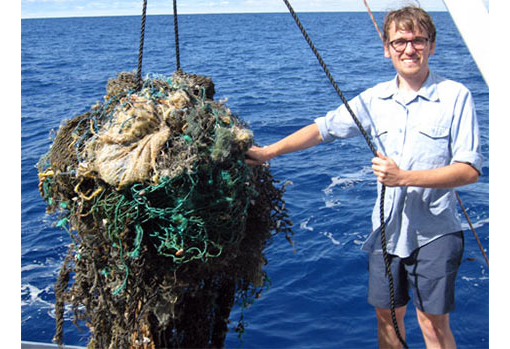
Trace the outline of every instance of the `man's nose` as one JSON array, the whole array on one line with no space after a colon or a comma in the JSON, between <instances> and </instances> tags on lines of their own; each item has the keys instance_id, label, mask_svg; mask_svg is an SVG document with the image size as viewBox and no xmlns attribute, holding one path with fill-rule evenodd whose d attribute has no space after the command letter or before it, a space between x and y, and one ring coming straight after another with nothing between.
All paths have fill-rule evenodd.
<instances>
[{"instance_id":1,"label":"man's nose","mask_svg":"<svg viewBox=\"0 0 510 349\"><path fill-rule=\"evenodd\" d=\"M412 54L416 52L416 48L415 50L413 43L412 45L412 41L408 41L407 40L406 45L404 52L409 55L410 54Z\"/></svg>"}]
</instances>

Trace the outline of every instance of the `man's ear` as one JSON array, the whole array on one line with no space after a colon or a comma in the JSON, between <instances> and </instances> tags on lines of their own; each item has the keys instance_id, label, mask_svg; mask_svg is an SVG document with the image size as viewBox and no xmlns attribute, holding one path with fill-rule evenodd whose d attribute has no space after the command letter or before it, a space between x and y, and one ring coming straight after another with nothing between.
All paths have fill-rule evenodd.
<instances>
[{"instance_id":1,"label":"man's ear","mask_svg":"<svg viewBox=\"0 0 510 349\"><path fill-rule=\"evenodd\" d=\"M432 42L434 43L431 43L431 47L430 50L429 55L435 54L435 52L436 42Z\"/></svg>"},{"instance_id":2,"label":"man's ear","mask_svg":"<svg viewBox=\"0 0 510 349\"><path fill-rule=\"evenodd\" d=\"M389 45L389 43L385 43L383 44L384 50L384 55L386 58L390 58Z\"/></svg>"}]
</instances>

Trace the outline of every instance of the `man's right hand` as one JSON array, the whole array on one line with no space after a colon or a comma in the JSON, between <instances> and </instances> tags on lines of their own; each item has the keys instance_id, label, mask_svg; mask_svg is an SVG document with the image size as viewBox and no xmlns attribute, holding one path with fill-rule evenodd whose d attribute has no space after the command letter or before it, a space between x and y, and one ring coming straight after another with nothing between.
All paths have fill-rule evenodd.
<instances>
[{"instance_id":1,"label":"man's right hand","mask_svg":"<svg viewBox=\"0 0 510 349\"><path fill-rule=\"evenodd\" d=\"M259 165L277 156L309 148L322 142L322 140L318 127L315 123L309 125L304 127L281 140L268 146L262 147L253 146L247 151L245 160L248 165Z\"/></svg>"},{"instance_id":2,"label":"man's right hand","mask_svg":"<svg viewBox=\"0 0 510 349\"><path fill-rule=\"evenodd\" d=\"M252 146L245 154L245 162L249 165L260 165L270 159L268 156L266 150L265 152L265 147Z\"/></svg>"}]
</instances>

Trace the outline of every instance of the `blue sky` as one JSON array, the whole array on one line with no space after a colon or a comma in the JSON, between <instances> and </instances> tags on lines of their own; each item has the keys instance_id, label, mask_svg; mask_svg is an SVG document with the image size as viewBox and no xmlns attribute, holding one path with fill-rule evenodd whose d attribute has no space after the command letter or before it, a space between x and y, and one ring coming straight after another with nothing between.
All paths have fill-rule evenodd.
<instances>
[{"instance_id":1,"label":"blue sky","mask_svg":"<svg viewBox=\"0 0 510 349\"><path fill-rule=\"evenodd\" d=\"M21 0L21 18L47 17L107 16L124 15L140 15L143 1L139 0ZM282 0L177 0L178 13L231 13L254 12L287 12L286 8ZM362 0L289 0L296 12L305 11L366 11ZM148 0L147 14L167 14L172 13L172 0ZM373 11L385 11L391 8L399 7L410 2L403 0L366 0ZM442 0L419 0L420 6L429 11L442 11L446 10ZM490 0L484 0L487 5Z\"/></svg>"}]
</instances>

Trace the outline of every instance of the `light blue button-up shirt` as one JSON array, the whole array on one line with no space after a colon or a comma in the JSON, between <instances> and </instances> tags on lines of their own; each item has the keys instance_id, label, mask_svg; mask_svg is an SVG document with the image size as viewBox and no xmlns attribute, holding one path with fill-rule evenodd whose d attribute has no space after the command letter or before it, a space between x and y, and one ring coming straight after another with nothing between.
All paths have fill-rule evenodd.
<instances>
[{"instance_id":1,"label":"light blue button-up shirt","mask_svg":"<svg viewBox=\"0 0 510 349\"><path fill-rule=\"evenodd\" d=\"M483 159L480 152L479 131L474 104L470 91L461 84L441 77L431 72L418 93L404 94L398 89L397 78L377 85L363 92L348 103L380 152L392 158L401 169L409 170L431 169L449 165L456 162L470 163L481 174ZM384 201L387 247L388 253L397 255L403 258L408 256L416 249L446 234L462 230L457 210L455 196L452 189L438 189L414 187L387 187ZM347 138L361 134L344 105L315 120L323 140L329 142L337 138ZM363 245L362 249L371 252L380 252L380 207L381 184L378 182L378 197L372 215L373 230Z\"/></svg>"}]
</instances>

